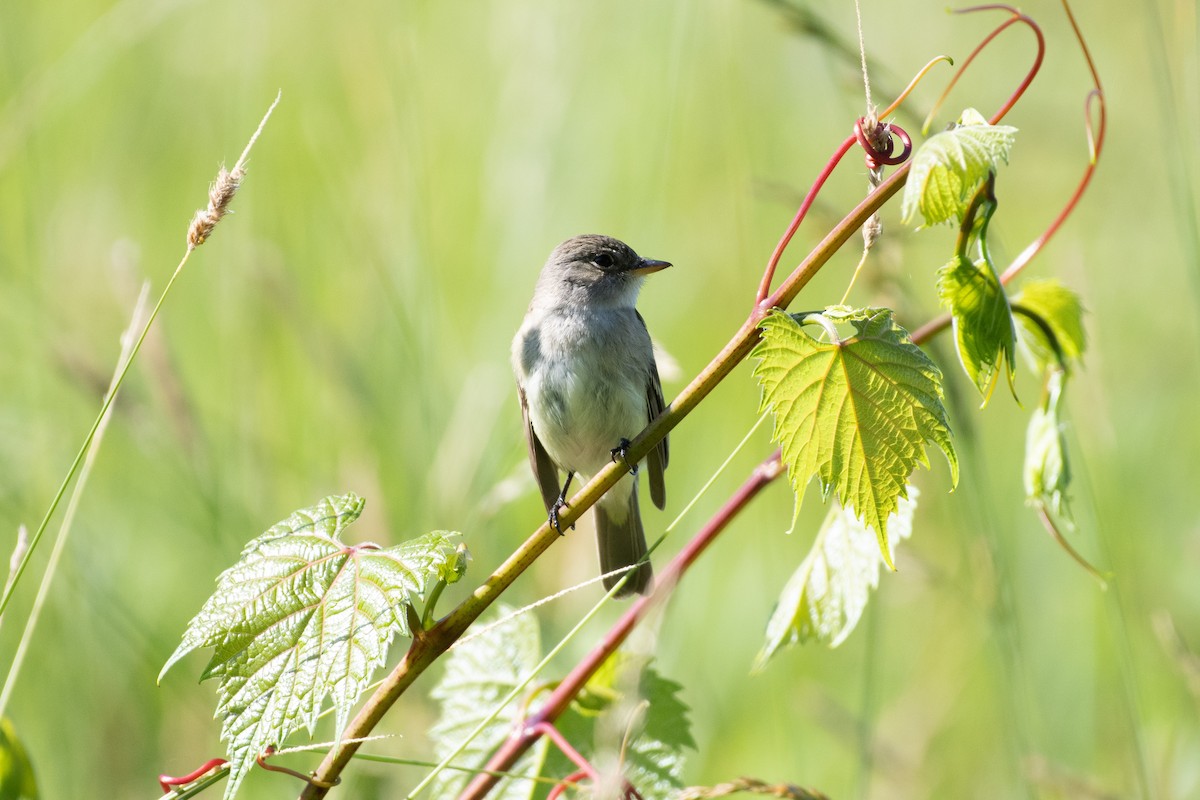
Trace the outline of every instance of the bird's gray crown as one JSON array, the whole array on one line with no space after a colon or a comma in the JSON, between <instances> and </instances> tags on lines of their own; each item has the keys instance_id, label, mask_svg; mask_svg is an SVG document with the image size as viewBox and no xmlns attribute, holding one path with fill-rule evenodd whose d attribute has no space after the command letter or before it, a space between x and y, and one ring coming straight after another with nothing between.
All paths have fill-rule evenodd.
<instances>
[{"instance_id":1,"label":"bird's gray crown","mask_svg":"<svg viewBox=\"0 0 1200 800\"><path fill-rule=\"evenodd\" d=\"M547 261L547 266L553 265L563 269L579 268L595 270L601 273L616 274L639 268L641 260L635 251L624 243L612 237L596 234L585 234L568 239L556 247Z\"/></svg>"},{"instance_id":2,"label":"bird's gray crown","mask_svg":"<svg viewBox=\"0 0 1200 800\"><path fill-rule=\"evenodd\" d=\"M668 266L667 262L641 258L631 247L612 237L594 234L575 236L560 244L551 254L541 272L531 307L583 310L606 308L633 308L645 275Z\"/></svg>"}]
</instances>

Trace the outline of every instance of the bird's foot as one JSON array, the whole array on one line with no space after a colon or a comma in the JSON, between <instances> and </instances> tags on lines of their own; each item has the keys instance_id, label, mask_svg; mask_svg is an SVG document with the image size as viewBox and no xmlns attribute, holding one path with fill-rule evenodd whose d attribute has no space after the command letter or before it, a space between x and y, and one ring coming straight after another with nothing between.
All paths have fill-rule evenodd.
<instances>
[{"instance_id":1,"label":"bird's foot","mask_svg":"<svg viewBox=\"0 0 1200 800\"><path fill-rule=\"evenodd\" d=\"M625 463L631 473L636 476L638 473L638 464L630 464L627 456L631 441L625 438L621 438L617 447L610 451L611 458L615 462L619 460Z\"/></svg>"},{"instance_id":2,"label":"bird's foot","mask_svg":"<svg viewBox=\"0 0 1200 800\"><path fill-rule=\"evenodd\" d=\"M560 509L569 505L560 498L550 510L548 520L550 525L558 532L560 536L564 535L559 518L559 513Z\"/></svg>"},{"instance_id":3,"label":"bird's foot","mask_svg":"<svg viewBox=\"0 0 1200 800\"><path fill-rule=\"evenodd\" d=\"M556 501L549 511L549 523L560 535L565 535L562 529L559 517L559 513L562 508L570 507L565 498L565 490L564 494L560 494ZM574 530L575 524L569 526L571 530Z\"/></svg>"}]
</instances>

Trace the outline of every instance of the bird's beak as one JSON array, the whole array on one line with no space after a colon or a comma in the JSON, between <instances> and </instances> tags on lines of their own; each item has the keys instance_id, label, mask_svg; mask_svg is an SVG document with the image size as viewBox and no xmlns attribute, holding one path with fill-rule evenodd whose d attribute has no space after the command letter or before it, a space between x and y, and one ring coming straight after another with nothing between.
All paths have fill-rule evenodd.
<instances>
[{"instance_id":1,"label":"bird's beak","mask_svg":"<svg viewBox=\"0 0 1200 800\"><path fill-rule=\"evenodd\" d=\"M637 276L644 276L652 273L657 272L672 266L671 262L643 258L639 260L638 266L633 269L629 270L629 274Z\"/></svg>"}]
</instances>

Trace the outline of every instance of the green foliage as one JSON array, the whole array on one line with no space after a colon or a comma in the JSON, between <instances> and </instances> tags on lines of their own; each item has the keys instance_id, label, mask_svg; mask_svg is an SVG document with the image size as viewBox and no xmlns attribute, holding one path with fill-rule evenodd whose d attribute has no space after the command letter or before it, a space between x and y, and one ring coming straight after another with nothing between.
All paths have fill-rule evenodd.
<instances>
[{"instance_id":1,"label":"green foliage","mask_svg":"<svg viewBox=\"0 0 1200 800\"><path fill-rule=\"evenodd\" d=\"M33 768L26 751L18 737L10 720L6 717L0 719L0 800L36 800L39 795Z\"/></svg>"},{"instance_id":2,"label":"green foliage","mask_svg":"<svg viewBox=\"0 0 1200 800\"><path fill-rule=\"evenodd\" d=\"M678 697L683 686L658 674L648 659L617 652L590 680L586 691L592 699L601 701L576 720L566 719L564 725L575 724L577 740L594 742L592 753L593 763L603 774L620 772L646 798L669 796L672 791L682 788L685 748L696 749L696 744L691 734L687 707ZM594 718L593 730L588 729L588 717Z\"/></svg>"},{"instance_id":3,"label":"green foliage","mask_svg":"<svg viewBox=\"0 0 1200 800\"><path fill-rule=\"evenodd\" d=\"M866 606L871 589L877 587L880 563L891 563L892 559L881 554L875 537L849 509L835 503L830 509L809 553L785 586L768 623L765 643L756 660L755 671L762 669L782 647L812 640L834 647L840 645L854 629ZM918 490L910 485L889 521L888 533L889 554L902 539L910 537Z\"/></svg>"},{"instance_id":4,"label":"green foliage","mask_svg":"<svg viewBox=\"0 0 1200 800\"><path fill-rule=\"evenodd\" d=\"M339 731L344 727L354 702L384 659L395 633L408 633L405 611L455 556L447 534L435 533L386 549L373 544L346 545L340 535L360 515L365 502L355 494L323 499L313 507L296 512L246 545L238 562L219 577L216 591L189 625L178 648L163 667L162 675L184 655L204 646L215 649L201 679L220 678L217 713L222 721L222 738L228 741L230 772L225 797L232 797L257 756L269 745L279 744L302 725L312 733L325 698L331 695Z\"/></svg>"},{"instance_id":5,"label":"green foliage","mask_svg":"<svg viewBox=\"0 0 1200 800\"><path fill-rule=\"evenodd\" d=\"M490 756L511 733L523 715L524 709L519 696L485 725L499 702L529 677L541 658L540 634L534 616L526 614L514 617L494 626L456 647L447 657L445 673L431 695L441 706L441 715L430 733L437 759L441 761L454 752L481 723L485 726L461 751L453 763L454 769L444 769L436 778L430 796L437 799L457 797L473 775L469 770L481 769ZM536 781L504 778L490 795L505 800L529 800L537 787ZM521 758L512 771L516 775L539 776L548 744L543 740ZM498 603L496 620L512 615L513 608Z\"/></svg>"},{"instance_id":6,"label":"green foliage","mask_svg":"<svg viewBox=\"0 0 1200 800\"><path fill-rule=\"evenodd\" d=\"M1073 365L1081 360L1087 344L1083 320L1084 311L1079 296L1056 280L1042 280L1025 283L1020 294L1014 298L1013 304L1025 313L1016 316L1021 324L1023 344L1036 372L1043 373L1049 368L1059 366L1069 372ZM1040 324L1028 315L1034 315Z\"/></svg>"},{"instance_id":7,"label":"green foliage","mask_svg":"<svg viewBox=\"0 0 1200 800\"><path fill-rule=\"evenodd\" d=\"M763 337L751 355L761 359L754 372L763 388L762 407L775 413L774 439L780 443L795 494L797 511L806 485L816 476L825 499L835 488L840 502L852 508L856 517L875 531L885 562L892 568L886 523L906 493L906 481L918 464L928 466L925 443L932 442L946 455L955 485L958 478L958 464L942 399L941 371L893 320L891 310L874 308L858 310L831 308L824 313L806 316L804 322L820 322L832 340L813 339L794 316L776 310L762 322ZM835 322L851 323L855 334L843 340L836 335Z\"/></svg>"},{"instance_id":8,"label":"green foliage","mask_svg":"<svg viewBox=\"0 0 1200 800\"><path fill-rule=\"evenodd\" d=\"M1013 358L1016 342L1016 331L1006 293L990 262L985 257L973 264L960 254L939 271L938 289L941 300L951 311L958 355L965 371L981 394L984 406L990 398L1001 370L1005 369L1011 390L1015 371Z\"/></svg>"},{"instance_id":9,"label":"green foliage","mask_svg":"<svg viewBox=\"0 0 1200 800\"><path fill-rule=\"evenodd\" d=\"M645 660L617 652L596 673L555 725L567 741L603 773L617 768L646 797L666 797L672 790L681 788L685 748L695 748L685 706L678 697L680 685L659 675ZM431 796L441 799L457 796L468 782L471 770L479 770L525 715L536 709L536 702L515 700L488 722L500 701L525 682L541 657L537 622L528 613L503 622L451 651L445 675L432 694L441 706L441 714L431 733L439 760L453 753L478 726L482 729L453 762L456 769L440 772ZM512 773L542 780L502 779L492 795L513 800L547 797L554 783L579 769L543 737L534 748L519 760ZM508 617L512 610L501 606L498 619Z\"/></svg>"},{"instance_id":10,"label":"green foliage","mask_svg":"<svg viewBox=\"0 0 1200 800\"><path fill-rule=\"evenodd\" d=\"M439 564L438 579L448 584L457 583L466 573L470 559L470 554L465 544L460 543L456 547L452 557Z\"/></svg>"},{"instance_id":11,"label":"green foliage","mask_svg":"<svg viewBox=\"0 0 1200 800\"><path fill-rule=\"evenodd\" d=\"M904 222L909 223L918 211L926 226L962 219L970 197L989 174L996 171L1001 162L1007 163L1017 129L1011 126L991 125L974 109L966 109L955 128L930 136L914 153L901 204L901 214Z\"/></svg>"},{"instance_id":12,"label":"green foliage","mask_svg":"<svg viewBox=\"0 0 1200 800\"><path fill-rule=\"evenodd\" d=\"M1087 344L1083 321L1083 306L1077 294L1053 279L1027 283L1014 301L1022 327L1022 344L1033 368L1044 376L1044 389L1041 401L1031 416L1027 430L1024 472L1024 481L1027 498L1031 504L1047 509L1070 524L1074 524L1067 496L1071 475L1060 412L1064 390L1072 368L1081 361Z\"/></svg>"},{"instance_id":13,"label":"green foliage","mask_svg":"<svg viewBox=\"0 0 1200 800\"><path fill-rule=\"evenodd\" d=\"M1060 369L1051 369L1047 375L1047 383L1043 402L1032 414L1027 431L1024 470L1024 481L1027 498L1031 504L1045 507L1073 525L1073 519L1067 497L1071 476L1063 427L1058 415L1066 374Z\"/></svg>"}]
</instances>

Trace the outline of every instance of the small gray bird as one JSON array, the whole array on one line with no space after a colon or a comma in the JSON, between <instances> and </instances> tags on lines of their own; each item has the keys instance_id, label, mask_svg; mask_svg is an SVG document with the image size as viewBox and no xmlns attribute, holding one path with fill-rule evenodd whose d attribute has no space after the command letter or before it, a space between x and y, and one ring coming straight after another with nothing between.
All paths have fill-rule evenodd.
<instances>
[{"instance_id":1,"label":"small gray bird","mask_svg":"<svg viewBox=\"0 0 1200 800\"><path fill-rule=\"evenodd\" d=\"M603 235L580 235L561 243L550 255L539 276L529 309L511 347L531 464L553 526L559 529L558 516L574 474L587 481L614 458L622 458L630 440L666 407L647 327L634 306L645 275L670 267L668 262L640 258L627 244ZM635 564L647 553L637 495L638 475L636 467L604 495L594 507L601 569L605 573ZM664 471L668 462L668 443L665 437L646 456L651 498L660 509L665 505ZM633 570L621 593L648 593L654 573L648 560ZM605 588L612 588L622 575L605 578ZM559 470L567 472L566 484L559 484Z\"/></svg>"}]
</instances>

